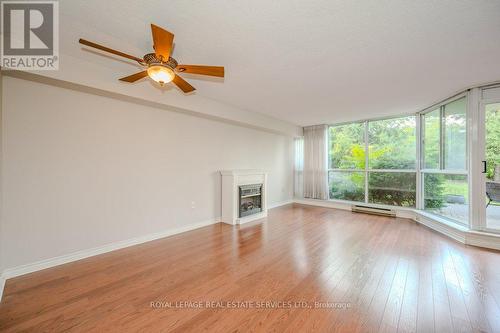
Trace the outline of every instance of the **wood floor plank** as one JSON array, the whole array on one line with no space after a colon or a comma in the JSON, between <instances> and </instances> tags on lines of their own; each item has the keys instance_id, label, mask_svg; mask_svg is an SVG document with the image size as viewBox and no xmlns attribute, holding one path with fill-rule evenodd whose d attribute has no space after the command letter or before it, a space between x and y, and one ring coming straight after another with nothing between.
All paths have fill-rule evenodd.
<instances>
[{"instance_id":1,"label":"wood floor plank","mask_svg":"<svg viewBox=\"0 0 500 333\"><path fill-rule=\"evenodd\" d=\"M431 258L433 250L432 244L434 239L431 231L427 230L420 230L418 237L419 250L415 251L419 253L418 270L418 277L419 281L418 286L418 302L416 311L417 319L417 332L422 333L430 333L435 332L434 313L433 287L432 280L432 263Z\"/></svg>"},{"instance_id":2,"label":"wood floor plank","mask_svg":"<svg viewBox=\"0 0 500 333\"><path fill-rule=\"evenodd\" d=\"M270 210L268 218L237 227L219 224L86 259L8 280L0 307L0 332L34 331L68 332L136 331L195 332L203 331L224 332L449 332L500 332L500 253L461 245L410 220L353 213L339 210L300 205L289 205Z\"/></svg>"},{"instance_id":3,"label":"wood floor plank","mask_svg":"<svg viewBox=\"0 0 500 333\"><path fill-rule=\"evenodd\" d=\"M433 294L434 319L435 331L438 332L453 332L453 324L451 314L451 310L443 266L440 245L433 242L431 257L432 280Z\"/></svg>"},{"instance_id":4,"label":"wood floor plank","mask_svg":"<svg viewBox=\"0 0 500 333\"><path fill-rule=\"evenodd\" d=\"M418 227L416 224L411 226L408 239L408 246L406 250L405 256L408 261L408 267L402 301L401 310L398 322L398 332L416 332L417 320L418 297L419 277L419 244L417 236Z\"/></svg>"},{"instance_id":5,"label":"wood floor plank","mask_svg":"<svg viewBox=\"0 0 500 333\"><path fill-rule=\"evenodd\" d=\"M472 327L470 321L459 280L455 268L448 246L442 244L441 248L442 264L450 305L452 322L455 332L468 332L472 331Z\"/></svg>"}]
</instances>

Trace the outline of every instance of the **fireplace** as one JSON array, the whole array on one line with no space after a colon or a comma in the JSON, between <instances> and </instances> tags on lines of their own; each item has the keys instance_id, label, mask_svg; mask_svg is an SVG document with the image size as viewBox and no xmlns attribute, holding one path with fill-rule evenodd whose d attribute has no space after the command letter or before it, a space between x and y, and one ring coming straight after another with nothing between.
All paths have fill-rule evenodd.
<instances>
[{"instance_id":1,"label":"fireplace","mask_svg":"<svg viewBox=\"0 0 500 333\"><path fill-rule=\"evenodd\" d=\"M241 224L267 217L267 173L261 170L221 170L221 221L228 224L234 225Z\"/></svg>"},{"instance_id":2,"label":"fireplace","mask_svg":"<svg viewBox=\"0 0 500 333\"><path fill-rule=\"evenodd\" d=\"M262 212L262 184L254 184L250 185L239 185L239 218Z\"/></svg>"}]
</instances>

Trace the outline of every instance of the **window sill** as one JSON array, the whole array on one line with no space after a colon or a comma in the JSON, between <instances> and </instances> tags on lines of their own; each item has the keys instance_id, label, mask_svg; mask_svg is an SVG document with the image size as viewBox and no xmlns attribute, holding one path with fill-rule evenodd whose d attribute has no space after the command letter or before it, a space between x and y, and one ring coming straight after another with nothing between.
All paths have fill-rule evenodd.
<instances>
[{"instance_id":1,"label":"window sill","mask_svg":"<svg viewBox=\"0 0 500 333\"><path fill-rule=\"evenodd\" d=\"M457 222L452 221L448 219L426 211L417 209L414 209L415 214L419 216L434 220L435 221L447 226L451 228L454 228L462 232L466 232L470 231L470 229L463 225Z\"/></svg>"}]
</instances>

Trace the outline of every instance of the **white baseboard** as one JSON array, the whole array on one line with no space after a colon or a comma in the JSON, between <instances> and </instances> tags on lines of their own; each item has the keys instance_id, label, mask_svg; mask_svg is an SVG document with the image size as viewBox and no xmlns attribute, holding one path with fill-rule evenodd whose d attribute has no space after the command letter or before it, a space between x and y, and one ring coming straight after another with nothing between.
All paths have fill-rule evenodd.
<instances>
[{"instance_id":1,"label":"white baseboard","mask_svg":"<svg viewBox=\"0 0 500 333\"><path fill-rule=\"evenodd\" d=\"M294 199L293 202L306 205L320 206L321 207L332 208L351 211L351 206L359 203L344 201L321 200L313 199ZM369 204L369 206L383 208L387 208L391 209L395 211L397 217L413 219L415 218L415 213L413 209L403 207L401 208L389 206L374 204Z\"/></svg>"},{"instance_id":2,"label":"white baseboard","mask_svg":"<svg viewBox=\"0 0 500 333\"><path fill-rule=\"evenodd\" d=\"M268 204L267 208L270 209L276 208L284 205L290 204L294 202L294 200L287 200L285 201L280 202L269 204Z\"/></svg>"},{"instance_id":3,"label":"white baseboard","mask_svg":"<svg viewBox=\"0 0 500 333\"><path fill-rule=\"evenodd\" d=\"M6 279L15 277L67 263L116 250L135 245L158 239L193 230L219 222L222 218L216 218L214 219L186 226L138 237L84 250L79 251L72 253L19 266L5 269L0 276L1 289L3 292L3 285ZM269 210L287 204L293 203L293 199L276 203L268 205Z\"/></svg>"},{"instance_id":4,"label":"white baseboard","mask_svg":"<svg viewBox=\"0 0 500 333\"><path fill-rule=\"evenodd\" d=\"M79 251L69 254L48 259L28 264L6 269L2 272L2 277L4 280L33 272L52 267L86 258L131 246L166 237L186 232L210 225L214 224L220 221L220 218L217 218L205 221L156 233L116 242L93 248Z\"/></svg>"},{"instance_id":5,"label":"white baseboard","mask_svg":"<svg viewBox=\"0 0 500 333\"><path fill-rule=\"evenodd\" d=\"M325 200L305 199L293 199L294 203L302 204L306 205L317 206L321 207L338 209L345 210L351 210L351 205L339 202L329 201Z\"/></svg>"},{"instance_id":6,"label":"white baseboard","mask_svg":"<svg viewBox=\"0 0 500 333\"><path fill-rule=\"evenodd\" d=\"M471 245L486 248L497 250L500 250L500 235L498 235L476 231L467 231L465 243Z\"/></svg>"}]
</instances>

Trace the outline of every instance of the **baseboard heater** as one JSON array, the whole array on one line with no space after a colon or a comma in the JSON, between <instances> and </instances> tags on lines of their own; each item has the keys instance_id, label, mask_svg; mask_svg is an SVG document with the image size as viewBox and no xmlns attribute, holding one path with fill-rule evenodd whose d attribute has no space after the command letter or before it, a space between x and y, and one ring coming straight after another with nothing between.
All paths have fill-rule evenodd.
<instances>
[{"instance_id":1,"label":"baseboard heater","mask_svg":"<svg viewBox=\"0 0 500 333\"><path fill-rule=\"evenodd\" d=\"M351 208L352 212L363 213L377 215L393 217L396 217L396 213L393 209L377 208L359 205L352 205Z\"/></svg>"}]
</instances>

